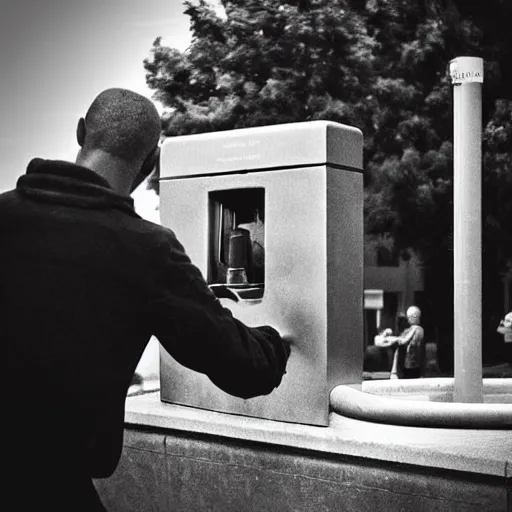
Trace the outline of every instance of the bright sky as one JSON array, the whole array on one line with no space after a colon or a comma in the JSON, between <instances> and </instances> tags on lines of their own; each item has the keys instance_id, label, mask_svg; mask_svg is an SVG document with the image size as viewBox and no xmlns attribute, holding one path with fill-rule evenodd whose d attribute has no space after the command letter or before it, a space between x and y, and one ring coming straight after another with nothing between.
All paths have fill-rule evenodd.
<instances>
[{"instance_id":1,"label":"bright sky","mask_svg":"<svg viewBox=\"0 0 512 512\"><path fill-rule=\"evenodd\" d=\"M0 156L1 160L0 181L0 192L14 188L17 178L25 172L28 162L34 157L73 160L78 150L75 134L78 118L84 116L89 105L97 94L107 87L127 87L150 97L151 93L146 87L143 61L149 54L154 39L162 35L164 44L183 50L190 44L189 17L183 14L184 7L180 0L0 0Z\"/></svg>"}]
</instances>

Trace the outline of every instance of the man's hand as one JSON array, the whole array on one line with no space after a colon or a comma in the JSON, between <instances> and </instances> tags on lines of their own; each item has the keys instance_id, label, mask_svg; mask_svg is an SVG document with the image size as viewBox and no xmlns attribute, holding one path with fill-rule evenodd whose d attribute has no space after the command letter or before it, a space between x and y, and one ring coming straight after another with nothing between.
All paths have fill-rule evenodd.
<instances>
[{"instance_id":1,"label":"man's hand","mask_svg":"<svg viewBox=\"0 0 512 512\"><path fill-rule=\"evenodd\" d=\"M390 347L394 345L396 341L396 337L395 336L383 335L376 335L374 339L375 346L379 347L384 348Z\"/></svg>"}]
</instances>

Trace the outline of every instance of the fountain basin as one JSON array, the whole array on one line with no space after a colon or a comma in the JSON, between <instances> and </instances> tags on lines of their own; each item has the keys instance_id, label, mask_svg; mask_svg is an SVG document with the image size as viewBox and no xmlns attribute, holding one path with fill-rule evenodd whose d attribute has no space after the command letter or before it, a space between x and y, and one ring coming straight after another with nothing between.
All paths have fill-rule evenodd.
<instances>
[{"instance_id":1,"label":"fountain basin","mask_svg":"<svg viewBox=\"0 0 512 512\"><path fill-rule=\"evenodd\" d=\"M427 379L364 381L361 385L341 385L334 388L330 394L331 409L338 414L366 421L408 426L483 429L507 429L512 427L512 379L483 379L483 403L453 403L454 378L429 378Z\"/></svg>"}]
</instances>

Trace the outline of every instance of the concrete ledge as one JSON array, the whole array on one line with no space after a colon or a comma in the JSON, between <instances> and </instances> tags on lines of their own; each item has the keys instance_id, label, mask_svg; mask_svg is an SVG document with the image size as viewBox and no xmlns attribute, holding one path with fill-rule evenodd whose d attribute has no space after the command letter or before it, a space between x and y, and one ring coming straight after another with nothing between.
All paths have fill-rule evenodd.
<instances>
[{"instance_id":1,"label":"concrete ledge","mask_svg":"<svg viewBox=\"0 0 512 512\"><path fill-rule=\"evenodd\" d=\"M512 405L507 403L498 403L500 396L505 400L509 399L512 387L511 379L484 379L484 393L493 397L493 403L474 404L470 403L453 403L450 398L453 391L453 379L419 379L403 381L399 380L374 382L364 382L362 386L338 386L332 390L330 400L334 411L345 416L373 422L407 426L418 426L435 428L442 427L464 429L512 429Z\"/></svg>"},{"instance_id":2,"label":"concrete ledge","mask_svg":"<svg viewBox=\"0 0 512 512\"><path fill-rule=\"evenodd\" d=\"M95 484L105 505L112 512L170 512L276 512L385 511L486 512L508 510L507 496L510 480L501 476L493 476L425 467L329 454L240 440L171 430L151 432L131 427L126 431L124 448L120 463L114 475L106 480L97 480Z\"/></svg>"},{"instance_id":3,"label":"concrete ledge","mask_svg":"<svg viewBox=\"0 0 512 512\"><path fill-rule=\"evenodd\" d=\"M159 392L127 398L125 420L128 428L199 434L301 449L302 450L408 464L424 467L454 470L510 478L512 465L512 437L508 430L481 430L416 427L383 424L355 419L335 413L329 414L329 427L321 427L274 421L228 414L169 404L160 402Z\"/></svg>"}]
</instances>

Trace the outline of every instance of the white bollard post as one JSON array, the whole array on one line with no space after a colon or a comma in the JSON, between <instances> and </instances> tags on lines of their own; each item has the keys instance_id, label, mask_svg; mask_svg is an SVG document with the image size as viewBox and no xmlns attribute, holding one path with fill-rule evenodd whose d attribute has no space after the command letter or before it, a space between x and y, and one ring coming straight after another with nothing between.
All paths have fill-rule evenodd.
<instances>
[{"instance_id":1,"label":"white bollard post","mask_svg":"<svg viewBox=\"0 0 512 512\"><path fill-rule=\"evenodd\" d=\"M483 59L474 57L459 57L450 61L450 73L453 85L454 119L454 264L454 402L483 403L482 362L482 307L481 188L482 101L481 94L483 79Z\"/></svg>"}]
</instances>

